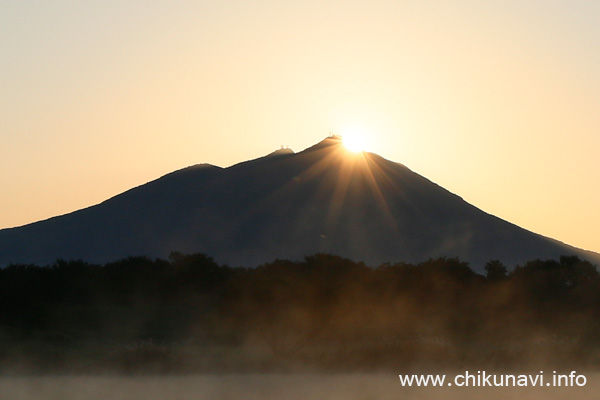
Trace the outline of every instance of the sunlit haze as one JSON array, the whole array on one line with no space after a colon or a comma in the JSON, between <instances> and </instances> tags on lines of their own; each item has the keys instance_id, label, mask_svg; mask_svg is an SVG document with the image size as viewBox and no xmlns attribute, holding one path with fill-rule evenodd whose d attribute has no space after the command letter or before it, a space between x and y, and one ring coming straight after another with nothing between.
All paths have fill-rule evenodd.
<instances>
[{"instance_id":1,"label":"sunlit haze","mask_svg":"<svg viewBox=\"0 0 600 400\"><path fill-rule=\"evenodd\" d=\"M36 2L5 0L0 6L0 75L2 122L0 141L0 228L21 225L87 207L170 172L193 164L209 163L224 167L265 155L285 145L298 152L324 139L332 131L350 139L349 126L359 127L363 143L352 148L372 152L401 163L485 211L530 230L582 248L600 251L600 169L598 165L600 114L600 2L577 0L568 2L475 0L414 2L385 0L350 2L332 0L292 2L258 1L145 2L138 0Z\"/></svg>"},{"instance_id":2,"label":"sunlit haze","mask_svg":"<svg viewBox=\"0 0 600 400\"><path fill-rule=\"evenodd\" d=\"M345 147L349 150L353 152L359 152L372 150L367 135L359 130L355 129L349 129L343 133L342 138L343 143Z\"/></svg>"}]
</instances>

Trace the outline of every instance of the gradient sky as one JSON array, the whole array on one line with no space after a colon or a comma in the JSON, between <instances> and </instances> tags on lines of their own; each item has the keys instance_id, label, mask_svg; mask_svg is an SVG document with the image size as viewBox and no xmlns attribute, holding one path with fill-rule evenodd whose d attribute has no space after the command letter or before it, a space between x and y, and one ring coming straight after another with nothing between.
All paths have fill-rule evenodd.
<instances>
[{"instance_id":1,"label":"gradient sky","mask_svg":"<svg viewBox=\"0 0 600 400\"><path fill-rule=\"evenodd\" d=\"M105 0L100 2L5 0L0 3L0 228L20 225L83 208L172 171L202 162L225 166L267 154L285 144L298 152L326 137L329 131L359 130L368 135L372 151L403 164L486 211L528 229L582 248L600 251L600 2L595 0L417 1L182 1Z\"/></svg>"}]
</instances>

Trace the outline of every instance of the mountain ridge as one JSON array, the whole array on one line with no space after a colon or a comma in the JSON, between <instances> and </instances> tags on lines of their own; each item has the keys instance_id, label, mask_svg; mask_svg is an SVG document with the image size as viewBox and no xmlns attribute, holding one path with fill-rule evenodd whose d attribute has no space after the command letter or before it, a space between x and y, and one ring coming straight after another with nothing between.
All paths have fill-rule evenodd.
<instances>
[{"instance_id":1,"label":"mountain ridge","mask_svg":"<svg viewBox=\"0 0 600 400\"><path fill-rule=\"evenodd\" d=\"M298 153L284 149L224 168L208 164L199 164L178 170L114 196L98 204L70 213L19 227L0 230L0 265L16 262L51 263L57 258L81 258L94 262L103 262L130 255L165 256L172 251L206 253L224 264L252 266L278 258L298 259L309 254L328 252L371 264L400 261L417 262L439 256L458 257L470 263L475 270L481 270L486 261L498 259L512 266L532 258L557 258L561 255L576 255L600 264L600 255L573 247L526 230L485 212L402 164L390 161L374 153L353 153L344 149L340 136L331 136Z\"/></svg>"}]
</instances>

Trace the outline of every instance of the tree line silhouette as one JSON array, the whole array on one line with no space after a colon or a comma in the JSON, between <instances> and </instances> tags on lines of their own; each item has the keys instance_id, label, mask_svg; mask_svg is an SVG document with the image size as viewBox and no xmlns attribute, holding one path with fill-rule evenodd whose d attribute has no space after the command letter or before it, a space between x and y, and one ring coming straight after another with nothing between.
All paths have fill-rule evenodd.
<instances>
[{"instance_id":1,"label":"tree line silhouette","mask_svg":"<svg viewBox=\"0 0 600 400\"><path fill-rule=\"evenodd\" d=\"M564 256L557 260L533 260L510 271L496 259L485 264L485 275L475 273L468 264L455 258L431 259L418 264L388 263L374 267L329 254L317 254L300 261L278 260L252 268L221 266L205 254L184 255L173 251L167 260L133 256L100 266L80 260L59 260L48 266L14 264L0 270L0 371L89 371L104 370L170 372L185 371L262 371L296 369L341 370L417 369L429 366L481 368L520 365L562 367L573 363L576 367L600 366L600 274L595 266L576 257Z\"/></svg>"}]
</instances>

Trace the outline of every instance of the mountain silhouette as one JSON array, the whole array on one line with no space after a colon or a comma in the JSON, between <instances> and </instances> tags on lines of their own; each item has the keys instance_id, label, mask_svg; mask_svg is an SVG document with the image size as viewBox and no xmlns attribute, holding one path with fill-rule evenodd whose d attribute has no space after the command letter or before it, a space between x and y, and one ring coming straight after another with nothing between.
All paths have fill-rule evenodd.
<instances>
[{"instance_id":1,"label":"mountain silhouette","mask_svg":"<svg viewBox=\"0 0 600 400\"><path fill-rule=\"evenodd\" d=\"M372 153L351 153L344 148L340 137L334 135L299 153L283 148L264 157L223 168L205 164L195 165L172 173L118 195L97 205L65 215L15 228L0 230L0 265L11 263L50 263L59 258L105 262L132 255L163 257L174 251L186 253L203 252L228 265L253 266L279 258L300 259L306 255L322 252L336 254L372 265L384 262L417 262L436 257L457 257L470 263L473 269L481 271L486 261L497 259L511 266L536 258L557 258L561 255L574 255L600 264L600 254L578 249L531 232L484 212L399 163L392 162Z\"/></svg>"}]
</instances>

